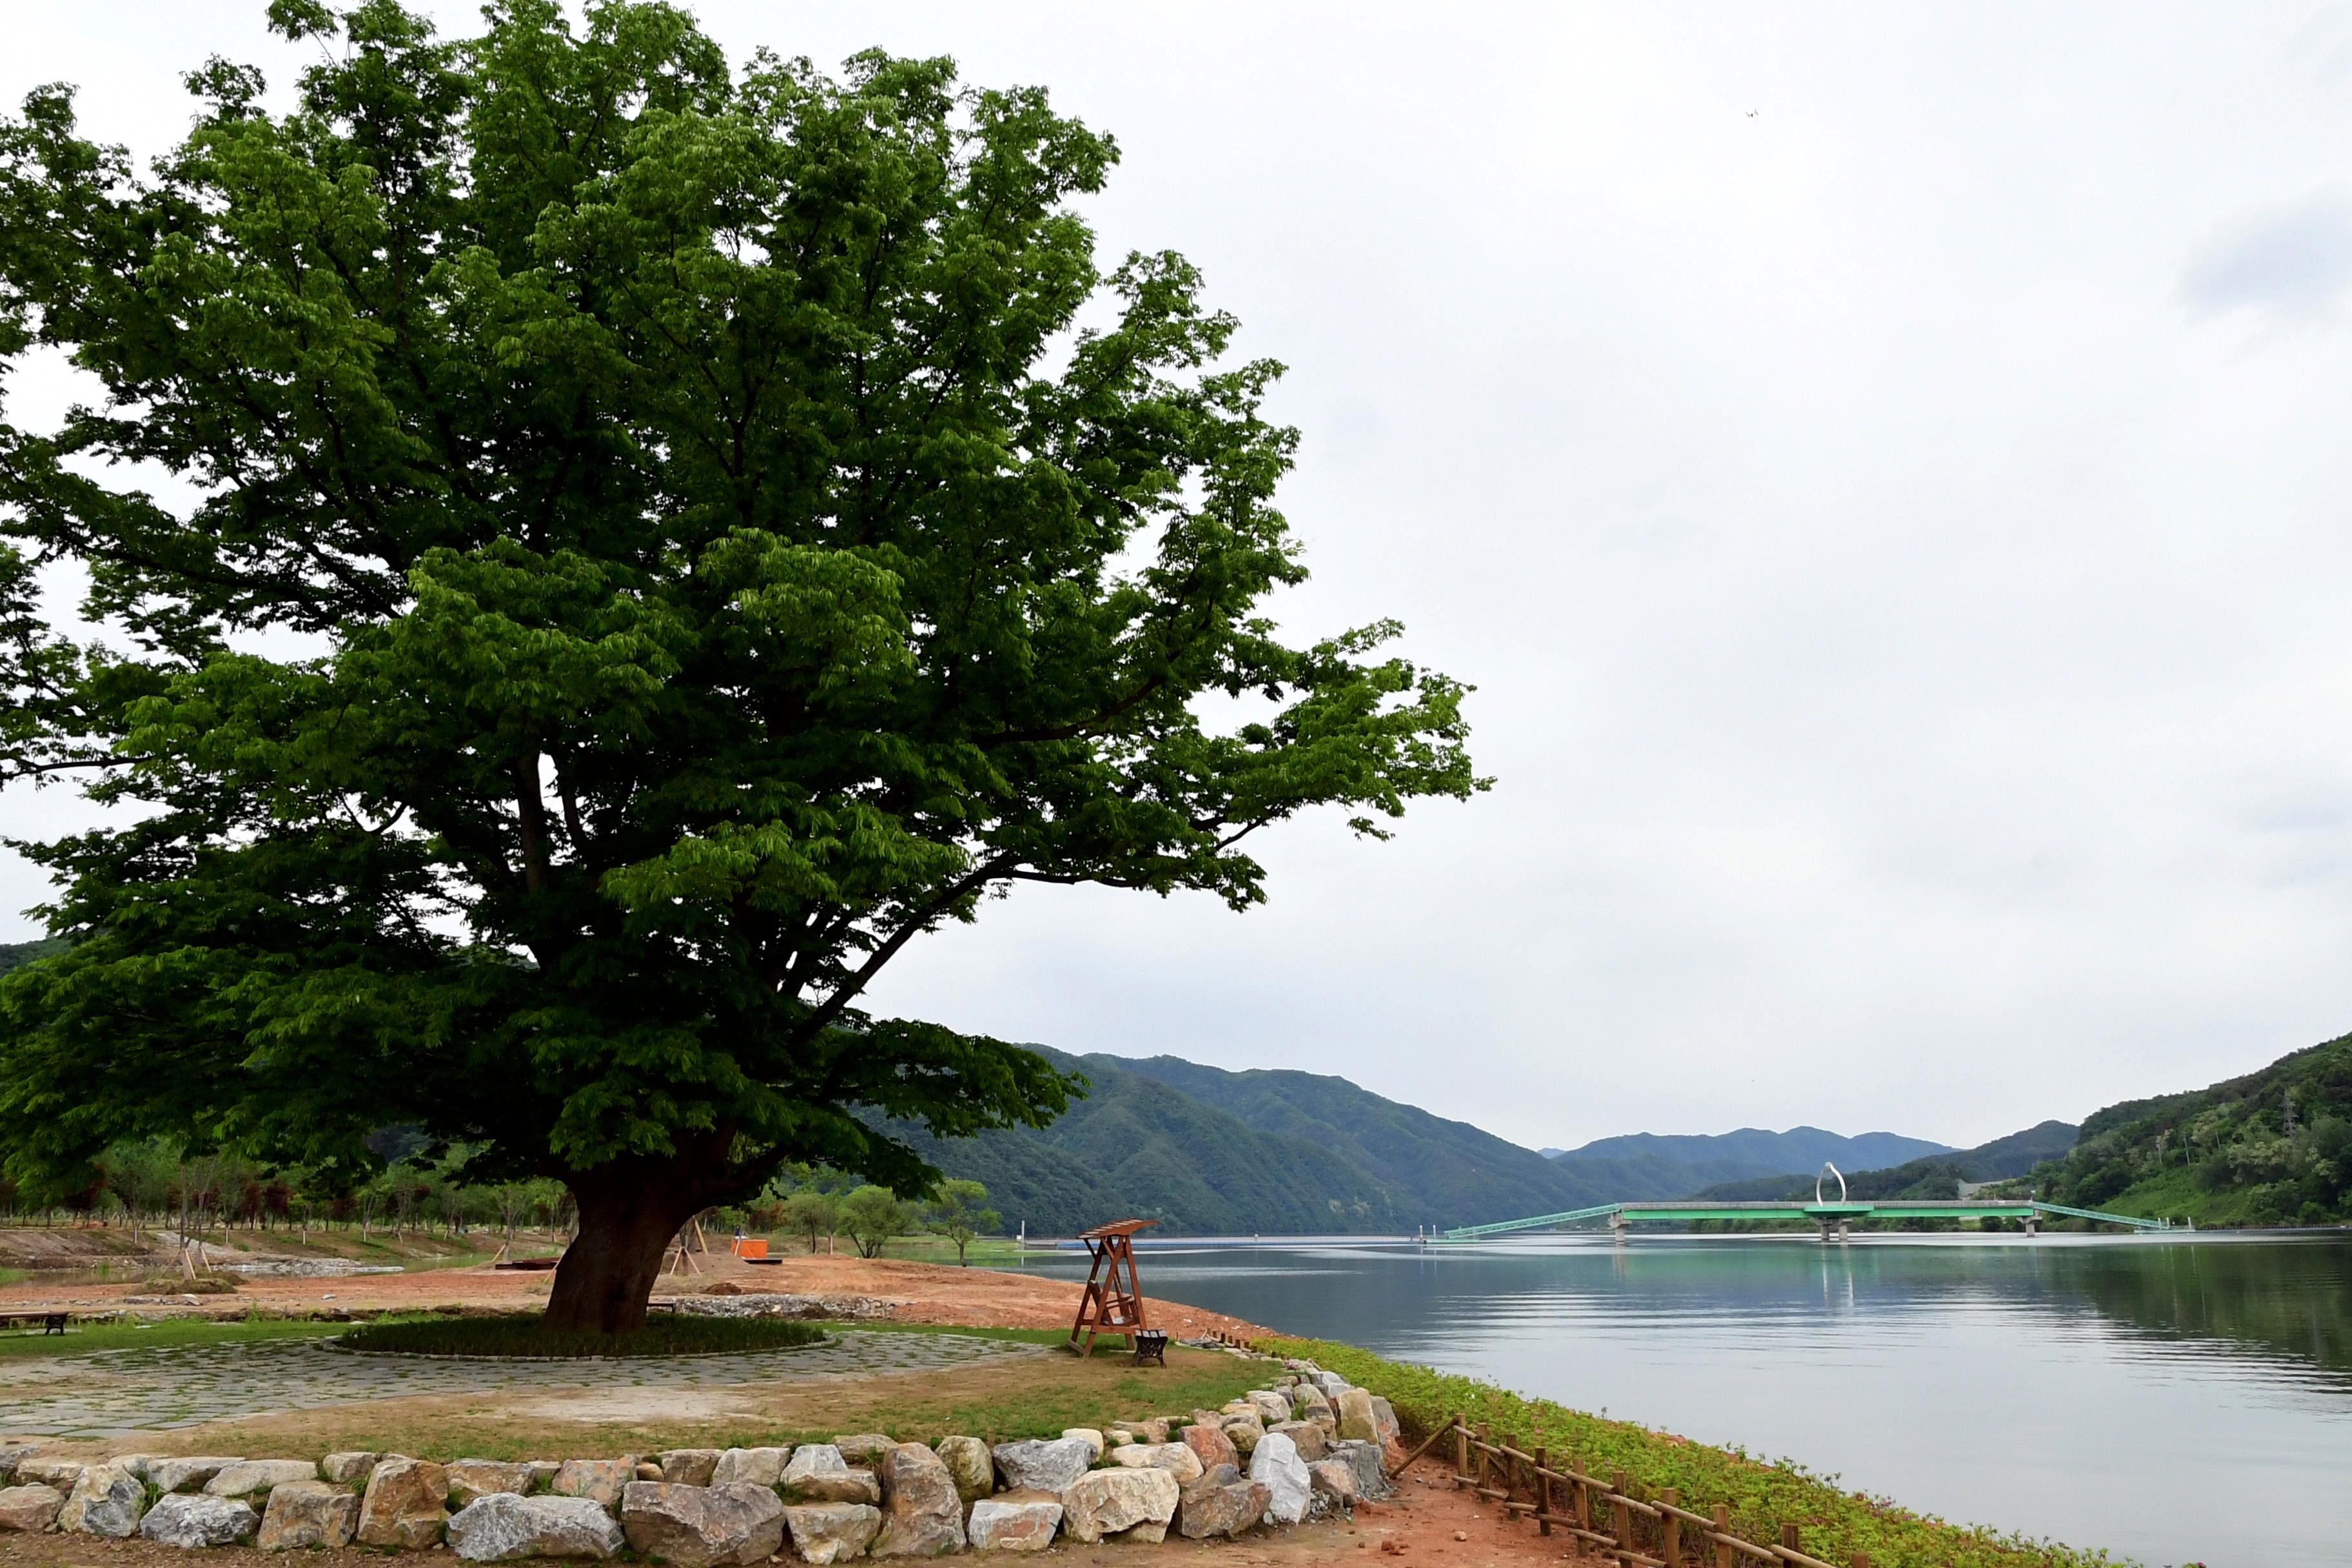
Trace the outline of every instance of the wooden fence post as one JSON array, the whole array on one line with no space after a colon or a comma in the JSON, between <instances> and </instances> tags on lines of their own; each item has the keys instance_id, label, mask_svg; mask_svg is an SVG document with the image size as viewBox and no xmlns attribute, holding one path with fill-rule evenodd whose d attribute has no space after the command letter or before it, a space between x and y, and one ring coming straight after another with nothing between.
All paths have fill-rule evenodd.
<instances>
[{"instance_id":1,"label":"wooden fence post","mask_svg":"<svg viewBox=\"0 0 2352 1568\"><path fill-rule=\"evenodd\" d=\"M1612 1510L1613 1531L1622 1568L1633 1568L1631 1558L1633 1554L1633 1516L1631 1509L1626 1506L1630 1494L1628 1490L1629 1476L1623 1469L1615 1469L1612 1474L1610 1505Z\"/></svg>"},{"instance_id":2,"label":"wooden fence post","mask_svg":"<svg viewBox=\"0 0 2352 1568\"><path fill-rule=\"evenodd\" d=\"M1784 1548L1792 1551L1801 1551L1801 1539L1799 1527L1792 1523L1783 1523L1780 1528L1780 1545Z\"/></svg>"},{"instance_id":3,"label":"wooden fence post","mask_svg":"<svg viewBox=\"0 0 2352 1568\"><path fill-rule=\"evenodd\" d=\"M1671 1568L1682 1568L1683 1561L1680 1543L1680 1519L1672 1511L1678 1504L1678 1489L1668 1487L1660 1491L1659 1500L1664 1510L1661 1516L1662 1548L1661 1555Z\"/></svg>"},{"instance_id":4,"label":"wooden fence post","mask_svg":"<svg viewBox=\"0 0 2352 1568\"><path fill-rule=\"evenodd\" d=\"M1482 1422L1476 1426L1475 1433L1478 1447L1474 1447L1475 1466L1474 1489L1482 1490L1486 1489L1490 1472L1490 1466L1493 1457L1486 1449L1492 1442L1490 1424Z\"/></svg>"},{"instance_id":5,"label":"wooden fence post","mask_svg":"<svg viewBox=\"0 0 2352 1568\"><path fill-rule=\"evenodd\" d=\"M1533 1449L1533 1473L1531 1479L1539 1534L1548 1537L1552 1533L1550 1481L1548 1473L1548 1448L1538 1446Z\"/></svg>"},{"instance_id":6,"label":"wooden fence post","mask_svg":"<svg viewBox=\"0 0 2352 1568\"><path fill-rule=\"evenodd\" d=\"M1853 1554L1852 1563L1853 1568L1871 1568L1869 1554L1864 1552L1858 1552Z\"/></svg>"},{"instance_id":7,"label":"wooden fence post","mask_svg":"<svg viewBox=\"0 0 2352 1568\"><path fill-rule=\"evenodd\" d=\"M1737 1568L1734 1549L1727 1543L1717 1542L1715 1549L1716 1568ZM1727 1505L1717 1503L1713 1510L1716 1534L1729 1535L1729 1512Z\"/></svg>"},{"instance_id":8,"label":"wooden fence post","mask_svg":"<svg viewBox=\"0 0 2352 1568\"><path fill-rule=\"evenodd\" d=\"M1454 1485L1457 1489L1469 1483L1470 1453L1468 1431L1462 1415L1458 1413L1452 1418L1454 1439Z\"/></svg>"},{"instance_id":9,"label":"wooden fence post","mask_svg":"<svg viewBox=\"0 0 2352 1568\"><path fill-rule=\"evenodd\" d=\"M1580 1479L1571 1483L1572 1504L1578 1529L1590 1533L1594 1526L1590 1489L1585 1481ZM1577 1537L1576 1553L1580 1556L1590 1555L1592 1544L1586 1535L1580 1534ZM1570 1468L1580 1476L1587 1474L1581 1459L1571 1455Z\"/></svg>"}]
</instances>

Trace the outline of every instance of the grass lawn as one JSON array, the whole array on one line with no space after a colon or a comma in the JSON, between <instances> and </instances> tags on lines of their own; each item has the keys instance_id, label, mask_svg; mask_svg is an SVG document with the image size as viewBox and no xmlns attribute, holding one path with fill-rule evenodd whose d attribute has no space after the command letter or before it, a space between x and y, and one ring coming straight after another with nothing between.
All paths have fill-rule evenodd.
<instances>
[{"instance_id":1,"label":"grass lawn","mask_svg":"<svg viewBox=\"0 0 2352 1568\"><path fill-rule=\"evenodd\" d=\"M347 1325L327 1322L245 1320L228 1321L168 1320L145 1324L128 1321L73 1323L63 1335L10 1330L0 1332L0 1360L84 1354L120 1349L322 1337L341 1332Z\"/></svg>"}]
</instances>

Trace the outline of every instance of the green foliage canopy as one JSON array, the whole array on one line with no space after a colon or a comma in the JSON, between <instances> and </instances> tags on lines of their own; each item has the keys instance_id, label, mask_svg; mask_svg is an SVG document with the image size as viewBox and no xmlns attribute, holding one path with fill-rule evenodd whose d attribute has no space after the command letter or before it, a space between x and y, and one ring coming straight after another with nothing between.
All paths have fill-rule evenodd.
<instances>
[{"instance_id":1,"label":"green foliage canopy","mask_svg":"<svg viewBox=\"0 0 2352 1568\"><path fill-rule=\"evenodd\" d=\"M480 37L446 41L396 4L276 0L273 26L331 45L284 115L266 110L260 74L217 59L191 75L202 118L150 174L78 128L68 89L41 89L0 130L0 364L40 345L65 352L105 393L50 432L0 426L0 772L16 780L72 776L137 820L29 848L58 881L49 929L75 943L0 986L0 1142L17 1168L68 1166L120 1137L162 1135L320 1169L366 1164L362 1135L395 1121L473 1149L477 1175L545 1174L574 1186L586 1236L606 1226L597 1185L661 1195L631 1232L644 1251L696 1209L752 1192L784 1160L822 1161L913 1193L935 1173L856 1107L952 1136L1050 1119L1076 1085L1033 1053L856 1005L907 943L1022 881L1212 892L1239 910L1264 896L1248 835L1322 805L1373 835L1413 797L1472 793L1458 684L1379 652L1388 623L1299 646L1281 639L1262 602L1305 574L1274 493L1296 439L1259 413L1277 365L1225 360L1234 327L1178 255L1133 255L1106 273L1073 201L1101 187L1117 149L1034 91L962 89L950 62L859 55L839 79L762 54L738 71L677 8L596 3L577 29L550 0L499 0ZM42 611L35 573L61 561L86 571L88 640L63 637ZM129 464L172 476L184 505L136 487Z\"/></svg>"}]
</instances>

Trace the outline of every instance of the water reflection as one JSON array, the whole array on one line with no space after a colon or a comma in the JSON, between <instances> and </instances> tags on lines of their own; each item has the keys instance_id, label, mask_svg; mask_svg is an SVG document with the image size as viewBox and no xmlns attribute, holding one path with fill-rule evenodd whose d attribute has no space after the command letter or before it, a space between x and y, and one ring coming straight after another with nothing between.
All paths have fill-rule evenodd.
<instances>
[{"instance_id":1,"label":"water reflection","mask_svg":"<svg viewBox=\"0 0 2352 1568\"><path fill-rule=\"evenodd\" d=\"M1307 1334L1339 1339L1712 1440L1786 1455L1928 1510L2166 1562L2338 1563L2352 1535L2352 1496L2339 1483L2352 1458L2352 1238L1948 1237L1862 1238L1844 1247L1780 1237L1641 1238L1621 1247L1603 1238L1554 1237L1447 1248L1194 1249L1144 1257L1147 1290ZM2179 1500L2235 1484L2297 1505L2251 1512L2185 1509ZM1040 1271L1079 1273L1058 1259Z\"/></svg>"}]
</instances>

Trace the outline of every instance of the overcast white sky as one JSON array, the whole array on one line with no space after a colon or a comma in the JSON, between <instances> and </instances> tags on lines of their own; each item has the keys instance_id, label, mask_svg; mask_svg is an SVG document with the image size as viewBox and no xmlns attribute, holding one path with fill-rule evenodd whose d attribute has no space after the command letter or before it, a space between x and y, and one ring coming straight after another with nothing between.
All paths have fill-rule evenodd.
<instances>
[{"instance_id":1,"label":"overcast white sky","mask_svg":"<svg viewBox=\"0 0 2352 1568\"><path fill-rule=\"evenodd\" d=\"M1281 611L1301 633L1398 615L1416 657L1473 682L1476 752L1493 794L1420 810L1385 847L1318 821L1268 840L1272 905L1240 918L1206 900L1031 889L903 957L877 998L885 1008L1066 1048L1327 1071L1536 1146L1616 1133L1811 1124L1971 1142L2126 1096L2197 1086L2352 1028L2352 6L2120 5L1445 6L815 5L704 0L694 8L739 57L759 43L833 63L863 46L957 56L975 83L1034 83L1121 142L1125 163L1091 212L1107 246L1181 248L1247 326L1243 347L1292 365L1276 410L1306 434L1286 503L1318 576ZM303 57L261 33L261 0L11 0L0 98L57 78L81 83L86 124L152 153L185 128L178 71L220 51L289 81ZM38 878L0 864L0 938L28 934ZM0 799L10 832L74 820L69 795Z\"/></svg>"}]
</instances>

